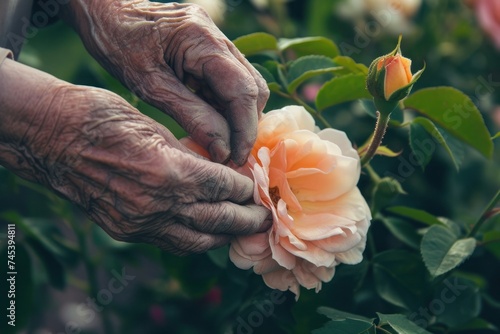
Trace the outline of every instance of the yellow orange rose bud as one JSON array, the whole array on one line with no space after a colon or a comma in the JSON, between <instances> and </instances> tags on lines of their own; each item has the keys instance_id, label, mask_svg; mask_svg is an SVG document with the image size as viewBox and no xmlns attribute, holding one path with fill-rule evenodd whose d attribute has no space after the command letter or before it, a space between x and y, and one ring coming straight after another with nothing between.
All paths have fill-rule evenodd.
<instances>
[{"instance_id":1,"label":"yellow orange rose bud","mask_svg":"<svg viewBox=\"0 0 500 334\"><path fill-rule=\"evenodd\" d=\"M424 69L422 69L413 75L411 72L411 60L402 56L400 46L401 38L400 36L397 46L393 52L375 59L370 66L367 78L367 89L373 95L375 103L379 109L386 109L379 111L384 111L390 113L395 107L399 101L407 97L416 81L422 73Z\"/></svg>"},{"instance_id":2,"label":"yellow orange rose bud","mask_svg":"<svg viewBox=\"0 0 500 334\"><path fill-rule=\"evenodd\" d=\"M392 94L398 90L408 85L411 81L413 76L410 68L411 64L411 60L402 56L398 54L395 56L390 56L380 60L377 65L377 69L379 72L383 66L385 68L384 97L388 101Z\"/></svg>"}]
</instances>

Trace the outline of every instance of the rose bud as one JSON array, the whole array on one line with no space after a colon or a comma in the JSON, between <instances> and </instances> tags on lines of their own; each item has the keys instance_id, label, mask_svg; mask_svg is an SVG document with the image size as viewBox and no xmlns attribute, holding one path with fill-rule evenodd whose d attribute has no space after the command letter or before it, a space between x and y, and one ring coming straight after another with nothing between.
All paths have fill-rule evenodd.
<instances>
[{"instance_id":1,"label":"rose bud","mask_svg":"<svg viewBox=\"0 0 500 334\"><path fill-rule=\"evenodd\" d=\"M397 105L399 101L407 97L416 81L421 75L426 66L413 75L411 72L411 60L402 56L400 47L401 39L401 35L396 48L390 53L374 60L370 66L367 77L367 89L374 98L375 103L380 112L391 113Z\"/></svg>"}]
</instances>

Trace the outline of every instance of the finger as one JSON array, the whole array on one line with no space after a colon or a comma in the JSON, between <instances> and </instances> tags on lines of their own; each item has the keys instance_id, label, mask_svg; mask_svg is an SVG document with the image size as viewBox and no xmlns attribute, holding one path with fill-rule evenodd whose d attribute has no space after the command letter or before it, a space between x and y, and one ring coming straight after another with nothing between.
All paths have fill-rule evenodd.
<instances>
[{"instance_id":1,"label":"finger","mask_svg":"<svg viewBox=\"0 0 500 334\"><path fill-rule=\"evenodd\" d=\"M191 161L187 164L188 168L185 169L185 175L182 181L186 187L195 187L197 192L194 196L196 201L213 202L230 201L236 203L244 203L253 198L254 190L254 183L249 177L242 175L230 168L223 165L204 160L198 159L191 157Z\"/></svg>"},{"instance_id":2,"label":"finger","mask_svg":"<svg viewBox=\"0 0 500 334\"><path fill-rule=\"evenodd\" d=\"M230 148L230 132L228 122L212 107L200 98L181 83L168 68L162 68L149 73L144 80L144 84L138 87L142 99L170 115L187 131L194 140L209 152L213 161L223 163L228 161L231 153Z\"/></svg>"},{"instance_id":3,"label":"finger","mask_svg":"<svg viewBox=\"0 0 500 334\"><path fill-rule=\"evenodd\" d=\"M260 120L260 118L270 95L269 89L265 80L259 72L250 63L241 52L237 49L235 45L228 41L228 47L234 56L239 60L242 65L244 65L254 78L257 85L259 91L257 97L257 102L258 116Z\"/></svg>"},{"instance_id":4,"label":"finger","mask_svg":"<svg viewBox=\"0 0 500 334\"><path fill-rule=\"evenodd\" d=\"M257 133L258 112L257 105L258 88L254 78L246 68L231 56L231 58L224 56L213 56L204 63L203 68L203 77L211 88L214 94L219 100L224 101L227 107L225 111L226 117L230 127L231 137L231 157L233 161L239 165L243 165L246 161L255 141Z\"/></svg>"},{"instance_id":5,"label":"finger","mask_svg":"<svg viewBox=\"0 0 500 334\"><path fill-rule=\"evenodd\" d=\"M242 206L231 202L225 202L209 203L199 202L188 205L179 215L179 219L187 226L204 233L215 234L249 235L270 227L270 222L267 218L271 212L263 206L253 205Z\"/></svg>"},{"instance_id":6,"label":"finger","mask_svg":"<svg viewBox=\"0 0 500 334\"><path fill-rule=\"evenodd\" d=\"M230 242L232 236L221 234L212 234L196 231L180 223L176 223L162 230L151 240L146 240L146 242L153 244L165 251L178 255L184 255L200 253L204 253L212 249L218 248L223 246Z\"/></svg>"}]
</instances>

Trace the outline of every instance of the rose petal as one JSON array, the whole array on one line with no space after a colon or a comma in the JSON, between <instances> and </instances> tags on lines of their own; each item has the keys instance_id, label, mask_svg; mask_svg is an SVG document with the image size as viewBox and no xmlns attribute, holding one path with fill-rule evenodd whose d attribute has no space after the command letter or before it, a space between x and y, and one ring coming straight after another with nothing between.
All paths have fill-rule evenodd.
<instances>
[{"instance_id":1,"label":"rose petal","mask_svg":"<svg viewBox=\"0 0 500 334\"><path fill-rule=\"evenodd\" d=\"M286 291L289 290L296 294L296 299L298 299L300 291L299 289L300 285L292 272L288 270L279 270L262 275L263 279L267 286L274 289L278 289L282 291Z\"/></svg>"},{"instance_id":2,"label":"rose petal","mask_svg":"<svg viewBox=\"0 0 500 334\"><path fill-rule=\"evenodd\" d=\"M301 171L297 170L294 174L287 173L288 183L293 190L299 202L306 201L322 201L334 199L346 193L355 187L359 179L358 164L358 160L348 157L340 156L336 158L336 165L332 172L326 174L319 171L315 174L309 174L305 173L301 175Z\"/></svg>"},{"instance_id":3,"label":"rose petal","mask_svg":"<svg viewBox=\"0 0 500 334\"><path fill-rule=\"evenodd\" d=\"M318 292L321 288L322 284L321 280L319 280L317 276L312 273L311 271L304 267L302 263L301 263L293 269L293 272L298 281L300 285L306 287L304 288L310 289L315 288L316 292Z\"/></svg>"},{"instance_id":4,"label":"rose petal","mask_svg":"<svg viewBox=\"0 0 500 334\"><path fill-rule=\"evenodd\" d=\"M245 236L241 236L235 239L234 243L238 245L241 250L240 254L245 254L249 256L267 256L263 254L270 252L268 239L270 234L266 232L264 233L258 233L251 235Z\"/></svg>"},{"instance_id":5,"label":"rose petal","mask_svg":"<svg viewBox=\"0 0 500 334\"><path fill-rule=\"evenodd\" d=\"M287 251L295 256L306 260L318 266L324 266L328 267L332 266L335 262L335 254L326 251L318 247L310 242L306 242L307 248L306 250L302 250L298 249L292 245L286 237L282 237L280 240L280 245Z\"/></svg>"},{"instance_id":6,"label":"rose petal","mask_svg":"<svg viewBox=\"0 0 500 334\"><path fill-rule=\"evenodd\" d=\"M317 214L311 214L307 215L303 214L293 215L294 223L293 227L290 228L292 233L303 240L318 240L330 237L336 235L345 235L344 229L351 229L356 230L355 221L339 216L327 213L321 213Z\"/></svg>"},{"instance_id":7,"label":"rose petal","mask_svg":"<svg viewBox=\"0 0 500 334\"><path fill-rule=\"evenodd\" d=\"M403 87L409 83L404 65L401 59L401 56L397 55L389 58L386 62L385 67L386 73L385 75L384 92L385 99L388 100L392 94L397 90Z\"/></svg>"},{"instance_id":8,"label":"rose petal","mask_svg":"<svg viewBox=\"0 0 500 334\"><path fill-rule=\"evenodd\" d=\"M359 160L359 156L356 150L354 149L345 132L334 129L328 128L324 129L318 133L318 137L324 140L326 140L336 144L340 148L343 155Z\"/></svg>"},{"instance_id":9,"label":"rose petal","mask_svg":"<svg viewBox=\"0 0 500 334\"><path fill-rule=\"evenodd\" d=\"M260 274L261 275L271 273L271 272L283 269L283 267L275 260L270 256L267 257L261 260L256 263L253 269L256 274Z\"/></svg>"},{"instance_id":10,"label":"rose petal","mask_svg":"<svg viewBox=\"0 0 500 334\"><path fill-rule=\"evenodd\" d=\"M319 279L324 282L329 282L333 277L335 273L335 269L336 263L334 266L330 267L318 267L311 263L307 261L303 261L303 266L305 267L311 272Z\"/></svg>"},{"instance_id":11,"label":"rose petal","mask_svg":"<svg viewBox=\"0 0 500 334\"><path fill-rule=\"evenodd\" d=\"M359 221L366 218L371 219L371 215L370 210L358 188L357 187L344 194L330 201L301 201L302 213L308 215L318 213L329 213L355 221Z\"/></svg>"},{"instance_id":12,"label":"rose petal","mask_svg":"<svg viewBox=\"0 0 500 334\"><path fill-rule=\"evenodd\" d=\"M283 246L279 243L274 242L273 234L272 232L269 238L270 242L270 246L272 253L272 258L283 267L287 269L292 269L295 267L296 263L296 257L282 247Z\"/></svg>"},{"instance_id":13,"label":"rose petal","mask_svg":"<svg viewBox=\"0 0 500 334\"><path fill-rule=\"evenodd\" d=\"M312 241L312 243L328 252L333 253L345 252L356 246L362 240L362 236L358 233L353 233L348 230L345 234L337 235L332 236L324 239Z\"/></svg>"},{"instance_id":14,"label":"rose petal","mask_svg":"<svg viewBox=\"0 0 500 334\"><path fill-rule=\"evenodd\" d=\"M241 255L236 251L235 247L231 246L229 252L229 257L231 261L238 268L246 270L251 268L255 265L256 261L254 261L248 258Z\"/></svg>"},{"instance_id":15,"label":"rose petal","mask_svg":"<svg viewBox=\"0 0 500 334\"><path fill-rule=\"evenodd\" d=\"M352 265L360 263L363 259L362 254L365 248L365 242L359 242L354 248L352 248L345 252L340 253L336 253L336 257L339 262ZM366 240L367 239L363 238L362 241Z\"/></svg>"}]
</instances>

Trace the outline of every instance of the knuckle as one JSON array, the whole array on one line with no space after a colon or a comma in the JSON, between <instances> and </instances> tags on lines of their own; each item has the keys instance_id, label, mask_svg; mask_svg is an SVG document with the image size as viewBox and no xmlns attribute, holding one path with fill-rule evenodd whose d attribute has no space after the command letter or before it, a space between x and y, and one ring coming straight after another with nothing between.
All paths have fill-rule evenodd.
<instances>
[{"instance_id":1,"label":"knuckle","mask_svg":"<svg viewBox=\"0 0 500 334\"><path fill-rule=\"evenodd\" d=\"M270 91L265 80L262 78L260 78L256 80L258 80L260 89L259 92L260 98L261 98L266 101L267 101L270 96Z\"/></svg>"},{"instance_id":2,"label":"knuckle","mask_svg":"<svg viewBox=\"0 0 500 334\"><path fill-rule=\"evenodd\" d=\"M206 10L204 8L197 4L191 4L187 7L186 8L186 12L189 14L193 15L195 20L198 17L202 17L205 19L210 19L210 17Z\"/></svg>"},{"instance_id":3,"label":"knuckle","mask_svg":"<svg viewBox=\"0 0 500 334\"><path fill-rule=\"evenodd\" d=\"M233 190L234 186L234 181L230 176L228 171L224 168L220 168L216 170L212 169L206 172L210 173L209 174L203 185L205 188L205 193L208 194L208 201L212 202L228 198Z\"/></svg>"},{"instance_id":4,"label":"knuckle","mask_svg":"<svg viewBox=\"0 0 500 334\"><path fill-rule=\"evenodd\" d=\"M230 207L219 207L215 215L215 230L218 232L227 232L231 230L235 224L237 215L235 210L233 207L229 206Z\"/></svg>"},{"instance_id":5,"label":"knuckle","mask_svg":"<svg viewBox=\"0 0 500 334\"><path fill-rule=\"evenodd\" d=\"M240 80L240 84L237 88L239 92L240 92L245 96L247 96L247 101L250 105L253 104L253 100L255 100L259 94L259 90L255 79L250 73L246 73L246 74L242 76Z\"/></svg>"}]
</instances>

